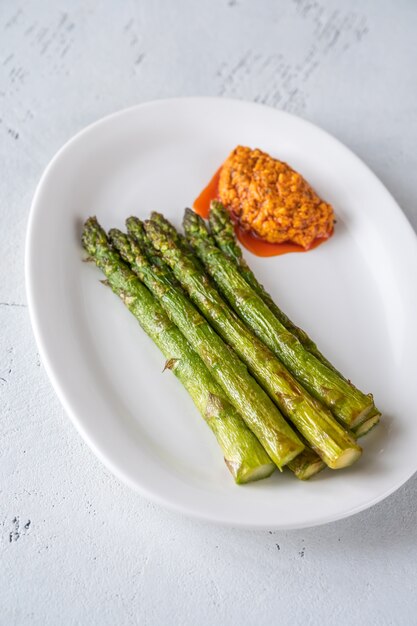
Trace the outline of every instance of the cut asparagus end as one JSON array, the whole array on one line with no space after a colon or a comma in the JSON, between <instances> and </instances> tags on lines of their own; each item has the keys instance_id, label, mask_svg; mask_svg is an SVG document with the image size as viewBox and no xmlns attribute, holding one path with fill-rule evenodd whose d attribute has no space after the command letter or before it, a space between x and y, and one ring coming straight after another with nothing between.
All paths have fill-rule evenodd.
<instances>
[{"instance_id":1,"label":"cut asparagus end","mask_svg":"<svg viewBox=\"0 0 417 626\"><path fill-rule=\"evenodd\" d=\"M349 426L350 430L354 430L367 421L369 417L374 416L377 412L379 415L379 411L376 408L374 404L372 395L369 395L369 403L363 410L359 412L351 422Z\"/></svg>"},{"instance_id":2,"label":"cut asparagus end","mask_svg":"<svg viewBox=\"0 0 417 626\"><path fill-rule=\"evenodd\" d=\"M359 446L345 449L334 461L328 463L328 466L332 469L342 469L351 465L358 460L362 453L362 450Z\"/></svg>"},{"instance_id":3,"label":"cut asparagus end","mask_svg":"<svg viewBox=\"0 0 417 626\"><path fill-rule=\"evenodd\" d=\"M381 414L379 413L372 415L353 430L355 437L359 438L365 435L373 428L378 424L380 420Z\"/></svg>"},{"instance_id":4,"label":"cut asparagus end","mask_svg":"<svg viewBox=\"0 0 417 626\"><path fill-rule=\"evenodd\" d=\"M315 462L311 462L308 466L294 473L297 479L305 481L308 480L314 476L319 473L327 467L325 463L318 458Z\"/></svg>"},{"instance_id":5,"label":"cut asparagus end","mask_svg":"<svg viewBox=\"0 0 417 626\"><path fill-rule=\"evenodd\" d=\"M310 448L305 447L305 450L289 463L288 467L299 480L307 480L311 478L327 467L323 460Z\"/></svg>"},{"instance_id":6,"label":"cut asparagus end","mask_svg":"<svg viewBox=\"0 0 417 626\"><path fill-rule=\"evenodd\" d=\"M253 467L249 467L241 466L235 476L235 480L236 484L245 484L263 479L269 477L276 469L276 465L273 463L266 464ZM229 464L225 458L226 465L230 468Z\"/></svg>"},{"instance_id":7,"label":"cut asparagus end","mask_svg":"<svg viewBox=\"0 0 417 626\"><path fill-rule=\"evenodd\" d=\"M299 439L299 446L289 446L289 451L287 454L283 459L280 464L276 463L277 466L280 471L283 471L284 466L285 466L292 462L305 448L304 444Z\"/></svg>"}]
</instances>

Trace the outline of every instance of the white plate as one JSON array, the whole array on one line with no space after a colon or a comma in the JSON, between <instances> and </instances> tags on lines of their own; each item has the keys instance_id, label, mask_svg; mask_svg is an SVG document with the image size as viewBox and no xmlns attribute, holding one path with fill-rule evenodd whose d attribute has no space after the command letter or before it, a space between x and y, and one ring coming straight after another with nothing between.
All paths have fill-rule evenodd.
<instances>
[{"instance_id":1,"label":"white plate","mask_svg":"<svg viewBox=\"0 0 417 626\"><path fill-rule=\"evenodd\" d=\"M116 475L149 498L190 515L235 526L274 528L292 528L310 526L342 518L375 504L403 484L417 470L416 369L417 254L416 237L395 201L371 171L342 144L310 123L280 111L241 101L201 98L153 102L114 114L83 130L57 153L45 172L35 194L28 227L26 258L27 292L33 326L44 365L65 410L93 450ZM323 473L309 483L298 482L290 473L275 473L270 479L246 486L235 486L224 464L213 437L175 377L161 372L164 359L121 302L98 282L102 275L93 265L82 263L81 232L83 221L94 213L105 228L121 226L131 213L145 218L151 210L160 210L179 226L183 208L190 204L226 156L238 144L258 147L292 164L336 210L337 222L335 237L314 251L261 260L247 253L252 268L288 314L311 334L331 360L363 390L372 391L384 415L382 424L363 441L364 457L350 470Z\"/></svg>"}]
</instances>

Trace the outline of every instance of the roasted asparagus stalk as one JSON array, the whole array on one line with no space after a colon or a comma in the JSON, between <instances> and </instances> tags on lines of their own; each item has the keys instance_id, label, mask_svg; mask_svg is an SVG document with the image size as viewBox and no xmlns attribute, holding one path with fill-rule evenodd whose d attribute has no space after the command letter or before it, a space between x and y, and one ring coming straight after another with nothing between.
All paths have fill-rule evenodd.
<instances>
[{"instance_id":1,"label":"roasted asparagus stalk","mask_svg":"<svg viewBox=\"0 0 417 626\"><path fill-rule=\"evenodd\" d=\"M223 453L225 462L236 483L245 483L267 477L274 471L275 466L259 442L243 421L205 365L176 326L170 320L158 302L124 262L116 251L111 248L106 235L95 218L90 218L85 224L82 237L83 244L89 256L104 273L113 292L120 297L127 307L136 318L143 329L159 348L166 358L165 367L171 370L189 393L199 411L213 432Z\"/></svg>"},{"instance_id":2,"label":"roasted asparagus stalk","mask_svg":"<svg viewBox=\"0 0 417 626\"><path fill-rule=\"evenodd\" d=\"M308 480L328 466L326 464L308 444L304 439L305 449L294 459L287 466L299 480ZM185 237L180 233L176 229L161 213L155 212L151 212L151 220L158 224L158 226L180 246L183 252L191 257L200 268L202 267L200 262L190 247ZM161 263L162 256L152 245L146 235L144 229L143 224L137 217L129 217L126 223L129 233L134 237L153 254L158 256L154 258L157 263Z\"/></svg>"},{"instance_id":3,"label":"roasted asparagus stalk","mask_svg":"<svg viewBox=\"0 0 417 626\"><path fill-rule=\"evenodd\" d=\"M310 352L302 344L277 318L261 298L240 274L235 265L216 245L208 230L204 220L188 208L184 217L184 228L188 239L208 272L215 282L219 290L235 311L259 339L265 343L309 393L326 406L347 428L353 428L366 420L374 405L372 396L364 394L349 383L335 371L325 365Z\"/></svg>"},{"instance_id":4,"label":"roasted asparagus stalk","mask_svg":"<svg viewBox=\"0 0 417 626\"><path fill-rule=\"evenodd\" d=\"M233 349L246 364L251 372L283 412L286 417L291 420L310 445L331 468L336 469L350 465L360 456L361 449L352 437L333 417L330 412L309 394L274 355L245 325L221 297L195 259L193 253L185 249L183 243L168 233L166 229L162 228L155 217L145 224L146 232L157 249L171 268L180 283L214 328Z\"/></svg>"},{"instance_id":5,"label":"roasted asparagus stalk","mask_svg":"<svg viewBox=\"0 0 417 626\"><path fill-rule=\"evenodd\" d=\"M185 336L193 349L197 352L236 409L256 436L270 457L280 469L292 460L304 449L304 445L287 423L277 408L249 373L246 367L228 345L221 339L193 305L183 291L172 279L172 275L164 268L150 262L143 250L131 236L112 228L109 234L111 241L126 261L163 307L171 319Z\"/></svg>"},{"instance_id":6,"label":"roasted asparagus stalk","mask_svg":"<svg viewBox=\"0 0 417 626\"><path fill-rule=\"evenodd\" d=\"M282 325L294 335L307 350L326 366L350 384L349 382L320 351L314 341L308 336L306 332L293 323L288 317L278 306L253 273L243 257L241 249L237 241L232 221L228 212L220 201L213 200L210 206L209 223L211 232L217 245L228 258L233 262L240 273L246 281L264 302ZM378 408L374 405L369 412L363 422L352 428L353 433L358 437L364 436L379 422L380 414Z\"/></svg>"}]
</instances>

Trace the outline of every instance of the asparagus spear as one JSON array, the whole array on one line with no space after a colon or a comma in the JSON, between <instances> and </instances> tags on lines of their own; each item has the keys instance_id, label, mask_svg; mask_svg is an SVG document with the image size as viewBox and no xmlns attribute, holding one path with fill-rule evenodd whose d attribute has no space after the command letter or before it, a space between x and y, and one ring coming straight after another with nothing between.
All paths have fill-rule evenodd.
<instances>
[{"instance_id":1,"label":"asparagus spear","mask_svg":"<svg viewBox=\"0 0 417 626\"><path fill-rule=\"evenodd\" d=\"M158 300L169 316L199 355L225 393L229 400L240 413L247 425L257 437L270 457L280 469L298 455L305 446L286 422L277 408L251 375L235 353L227 346L195 308L181 289L175 284L168 270L150 263L135 239L113 228L109 234L111 241L120 253L123 259L130 264L133 270Z\"/></svg>"},{"instance_id":2,"label":"asparagus spear","mask_svg":"<svg viewBox=\"0 0 417 626\"><path fill-rule=\"evenodd\" d=\"M314 451L306 445L305 450L287 465L289 468L299 480L307 480L324 469L326 465ZM151 255L152 261L158 264L164 264L161 254L151 244L145 232L143 224L137 217L129 217L126 222L128 231L144 248L148 256ZM151 218L165 233L169 234L185 253L191 255L191 250L185 237L179 233L171 223L161 214L156 212L152 212ZM356 438L364 436L372 428L379 422L379 412L377 409L375 414L370 414L365 422L354 429L353 433Z\"/></svg>"},{"instance_id":3,"label":"asparagus spear","mask_svg":"<svg viewBox=\"0 0 417 626\"><path fill-rule=\"evenodd\" d=\"M326 465L317 454L309 446L305 440L305 449L294 459L288 464L288 468L292 471L297 478L301 480L308 480L321 471L325 469ZM184 254L188 255L200 267L202 267L199 260L192 251L185 237L180 233L176 229L161 213L155 212L151 212L151 220L159 226L163 232L167 234L180 248ZM144 231L143 225L138 218L130 217L126 222L130 234L137 239L139 243L156 252L156 250L149 241ZM160 253L157 253L159 263L161 259Z\"/></svg>"},{"instance_id":4,"label":"asparagus spear","mask_svg":"<svg viewBox=\"0 0 417 626\"><path fill-rule=\"evenodd\" d=\"M292 461L288 465L289 469L301 480L307 480L324 469L326 465L314 451L306 445L305 450ZM196 257L189 245L185 237L177 231L173 225L161 214L157 212L152 212L151 217L151 221L158 224L159 228L172 239L189 258L194 260L201 269L200 260ZM364 422L351 431L355 438L362 437L379 422L379 411L374 407ZM232 227L232 239L231 241L241 255L241 251L234 238L234 232ZM146 242L146 237L142 226L141 240ZM227 213L228 222L229 226L232 226L229 217ZM134 220L138 218L129 218L129 220ZM132 235L135 236L135 232L131 231ZM299 329L301 335L303 330ZM219 202L221 208L224 208Z\"/></svg>"},{"instance_id":5,"label":"asparagus spear","mask_svg":"<svg viewBox=\"0 0 417 626\"><path fill-rule=\"evenodd\" d=\"M232 221L228 212L220 201L213 200L210 206L209 223L211 232L217 245L228 258L233 261L241 275L264 302L282 325L294 335L308 351L312 354L322 363L332 370L342 378L349 382L320 351L314 341L308 336L306 332L293 323L288 317L278 306L264 287L257 279L243 257L241 249L237 241ZM352 430L357 436L363 436L378 423L381 413L374 405L368 414L366 420Z\"/></svg>"},{"instance_id":6,"label":"asparagus spear","mask_svg":"<svg viewBox=\"0 0 417 626\"><path fill-rule=\"evenodd\" d=\"M103 271L113 292L119 296L141 325L143 329L156 344L167 359L166 368L171 370L184 386L192 398L197 408L215 435L224 456L224 460L236 483L241 484L269 476L274 471L275 466L259 442L243 421L207 368L179 330L169 319L157 301L121 259L119 254L111 249L105 234L95 218L90 218L85 224L82 237L83 244L89 255Z\"/></svg>"},{"instance_id":7,"label":"asparagus spear","mask_svg":"<svg viewBox=\"0 0 417 626\"><path fill-rule=\"evenodd\" d=\"M309 479L327 466L314 451L306 445L305 449L287 465L298 479L303 480ZM161 267L165 265L161 255L152 245L144 230L143 222L136 217L131 217L126 220L126 224L128 232L137 242L142 248L150 261ZM185 238L179 234L173 226L159 213L153 212L150 216L159 223L161 227L166 229L166 232L171 232L172 235L185 251L189 252L189 247ZM172 274L173 281L175 279Z\"/></svg>"},{"instance_id":8,"label":"asparagus spear","mask_svg":"<svg viewBox=\"0 0 417 626\"><path fill-rule=\"evenodd\" d=\"M326 465L317 454L306 444L305 449L294 459L288 465L288 467L298 479L306 481L324 469ZM137 217L131 217L126 220L126 225L129 233L138 241L139 245L143 246L148 257L155 263L160 265L164 263L161 255L151 244L145 232L143 224ZM172 224L160 213L154 212L151 215L151 219L159 225L161 229L172 237L185 253L190 254L190 249L186 238L178 232ZM372 428L379 420L371 416L366 422L357 428L358 432L354 433L356 437L362 436Z\"/></svg>"},{"instance_id":9,"label":"asparagus spear","mask_svg":"<svg viewBox=\"0 0 417 626\"><path fill-rule=\"evenodd\" d=\"M209 273L214 279L219 289L236 312L253 331L272 351L298 380L310 393L331 410L336 417L350 429L364 421L373 407L373 398L362 393L331 369L326 366L307 350L295 336L287 330L240 274L233 262L229 260L217 246L208 231L204 220L188 208L184 218L184 227L188 238Z\"/></svg>"},{"instance_id":10,"label":"asparagus spear","mask_svg":"<svg viewBox=\"0 0 417 626\"><path fill-rule=\"evenodd\" d=\"M275 316L291 333L295 335L305 348L323 363L342 377L344 377L320 351L312 339L308 336L306 332L293 323L274 301L263 285L259 282L243 257L241 249L236 239L234 227L229 214L220 201L213 200L210 207L209 222L211 232L218 246L229 259L234 262L240 273L246 281L263 300ZM381 412L374 406L369 413L365 421L352 429L352 434L357 438L362 437L379 423ZM297 464L296 475L300 477L299 467L304 467L307 475L321 466L316 464L318 457L306 450L291 463ZM305 464L301 458L305 456Z\"/></svg>"},{"instance_id":11,"label":"asparagus spear","mask_svg":"<svg viewBox=\"0 0 417 626\"><path fill-rule=\"evenodd\" d=\"M324 364L333 369L334 367L318 349L316 345L302 329L295 325L277 305L266 291L262 284L259 283L254 274L249 267L243 257L241 249L236 240L235 234L232 222L229 214L220 201L213 200L210 205L209 223L211 232L218 246L229 259L233 261L246 281L252 288L261 297L281 323L294 335L298 338L301 343Z\"/></svg>"},{"instance_id":12,"label":"asparagus spear","mask_svg":"<svg viewBox=\"0 0 417 626\"><path fill-rule=\"evenodd\" d=\"M336 469L350 465L360 456L361 450L349 433L344 430L327 410L308 393L264 344L252 333L223 300L206 275L195 262L192 253L186 253L155 221L145 222L145 229L155 247L159 250L179 281L218 333L231 346L286 416L290 419L311 446L331 468Z\"/></svg>"}]
</instances>

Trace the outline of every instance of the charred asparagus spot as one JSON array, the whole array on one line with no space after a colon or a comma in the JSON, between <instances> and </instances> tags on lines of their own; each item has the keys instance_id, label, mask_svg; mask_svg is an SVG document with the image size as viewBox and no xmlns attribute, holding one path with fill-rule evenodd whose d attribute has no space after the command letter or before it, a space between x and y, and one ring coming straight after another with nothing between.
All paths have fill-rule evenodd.
<instances>
[{"instance_id":1,"label":"charred asparagus spot","mask_svg":"<svg viewBox=\"0 0 417 626\"><path fill-rule=\"evenodd\" d=\"M178 329L170 320L158 302L110 245L105 233L95 218L90 218L85 225L82 238L83 245L97 265L104 273L106 278L103 282L109 285L115 294L119 296L136 318L143 329L159 348L166 358L166 363L191 396L197 408L213 432L223 453L226 464L237 483L245 483L269 476L274 471L275 466L259 442L243 421L207 368Z\"/></svg>"},{"instance_id":2,"label":"charred asparagus spot","mask_svg":"<svg viewBox=\"0 0 417 626\"><path fill-rule=\"evenodd\" d=\"M236 267L238 271L248 284L262 300L276 318L290 333L296 337L306 350L325 366L334 372L337 376L355 389L351 383L344 377L320 351L317 346L307 333L292 322L288 317L277 305L262 285L257 279L242 256L242 251L237 241L233 225L229 214L221 202L215 200L211 202L209 218L210 231L218 247ZM357 436L362 436L379 422L380 412L372 402L371 408L362 416L356 417L351 424L346 424L357 432ZM361 426L361 418L363 422Z\"/></svg>"},{"instance_id":3,"label":"charred asparagus spot","mask_svg":"<svg viewBox=\"0 0 417 626\"><path fill-rule=\"evenodd\" d=\"M304 448L303 444L287 423L277 408L249 373L246 367L215 332L210 325L199 313L182 290L172 279L171 273L164 269L151 264L137 242L130 236L113 229L110 233L111 242L117 249L124 260L130 264L132 269L140 278L163 307L173 322L184 335L192 347L199 355L223 390L231 403L240 414L250 429L257 437L270 457L280 469L299 454Z\"/></svg>"},{"instance_id":4,"label":"charred asparagus spot","mask_svg":"<svg viewBox=\"0 0 417 626\"><path fill-rule=\"evenodd\" d=\"M162 230L158 224L151 220L145 223L145 229L154 246L161 252L164 259L192 300L217 332L247 366L252 374L277 405L287 418L291 420L310 445L331 468L336 469L350 465L361 455L361 449L352 437L332 416L329 411L310 395L288 371L280 360L276 358L269 348L256 337L230 308L213 286L205 273L195 262L192 254L185 254L181 247L177 245L172 237Z\"/></svg>"},{"instance_id":5,"label":"charred asparagus spot","mask_svg":"<svg viewBox=\"0 0 417 626\"><path fill-rule=\"evenodd\" d=\"M364 421L374 406L372 396L363 394L332 369L327 367L305 348L301 342L279 321L265 303L243 278L235 266L215 244L203 219L191 210L185 210L184 227L188 239L221 293L239 316L282 362L299 382L307 389L309 393L326 406L347 428L353 428Z\"/></svg>"}]
</instances>

